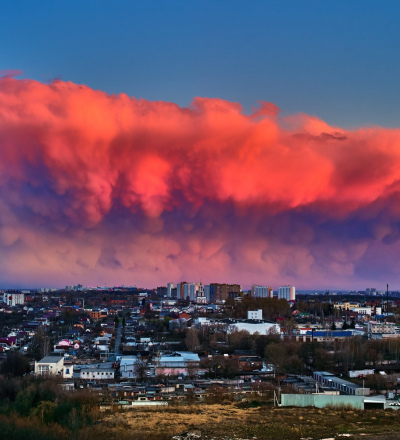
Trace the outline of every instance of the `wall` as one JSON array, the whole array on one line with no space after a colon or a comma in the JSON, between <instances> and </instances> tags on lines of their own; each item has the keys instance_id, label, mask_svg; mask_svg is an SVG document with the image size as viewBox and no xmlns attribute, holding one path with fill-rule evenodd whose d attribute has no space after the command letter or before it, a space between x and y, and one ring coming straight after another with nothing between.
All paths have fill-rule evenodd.
<instances>
[{"instance_id":1,"label":"wall","mask_svg":"<svg viewBox=\"0 0 400 440\"><path fill-rule=\"evenodd\" d=\"M318 408L322 408L326 406L345 406L349 405L355 408L364 409L364 396L346 396L342 395L310 394L307 395L303 394L281 394L281 406L295 406L302 407L313 406Z\"/></svg>"}]
</instances>

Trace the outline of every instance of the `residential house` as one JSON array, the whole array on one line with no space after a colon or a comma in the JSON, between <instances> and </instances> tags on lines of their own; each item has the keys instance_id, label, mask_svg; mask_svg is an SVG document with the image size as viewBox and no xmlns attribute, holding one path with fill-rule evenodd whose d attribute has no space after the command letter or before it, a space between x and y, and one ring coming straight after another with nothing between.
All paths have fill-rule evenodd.
<instances>
[{"instance_id":1,"label":"residential house","mask_svg":"<svg viewBox=\"0 0 400 440\"><path fill-rule=\"evenodd\" d=\"M62 375L64 367L64 357L52 356L46 356L39 361L35 362L35 374L42 375Z\"/></svg>"}]
</instances>

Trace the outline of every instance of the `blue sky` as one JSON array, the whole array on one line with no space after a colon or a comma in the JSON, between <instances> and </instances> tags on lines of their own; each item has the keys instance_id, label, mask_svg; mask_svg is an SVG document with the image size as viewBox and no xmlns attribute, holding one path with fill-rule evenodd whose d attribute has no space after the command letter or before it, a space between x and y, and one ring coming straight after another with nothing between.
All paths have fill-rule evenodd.
<instances>
[{"instance_id":1,"label":"blue sky","mask_svg":"<svg viewBox=\"0 0 400 440\"><path fill-rule=\"evenodd\" d=\"M398 28L400 5L399 1L267 1L259 2L229 1L76 1L24 1L2 2L0 6L0 69L21 69L24 77L45 82L56 77L113 93L122 93L151 100L167 100L187 107L195 96L214 97L240 102L247 112L261 100L273 102L286 113L303 112L320 117L329 123L347 128L369 125L395 127L399 126L400 89L398 82L400 75L400 35Z\"/></svg>"},{"instance_id":2,"label":"blue sky","mask_svg":"<svg viewBox=\"0 0 400 440\"><path fill-rule=\"evenodd\" d=\"M278 286L293 283L300 288L333 288L399 287L400 229L400 136L399 123L400 106L399 1L168 1L20 1L0 2L0 69L22 70L21 79L0 77L0 280L8 286L132 284L153 287L172 281L232 282ZM293 117L285 119L273 117L273 106L264 105L256 119L248 115L259 100L271 102ZM151 100L147 102L105 95L102 91ZM192 109L186 110L196 96Z\"/></svg>"}]
</instances>

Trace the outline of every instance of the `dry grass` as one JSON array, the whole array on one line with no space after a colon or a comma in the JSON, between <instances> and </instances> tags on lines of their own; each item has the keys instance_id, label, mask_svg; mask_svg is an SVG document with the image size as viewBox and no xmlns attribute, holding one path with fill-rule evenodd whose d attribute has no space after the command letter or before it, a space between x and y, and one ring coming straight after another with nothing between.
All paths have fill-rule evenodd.
<instances>
[{"instance_id":1,"label":"dry grass","mask_svg":"<svg viewBox=\"0 0 400 440\"><path fill-rule=\"evenodd\" d=\"M343 439L348 438L355 440L396 440L400 439L400 411L385 411L374 410L362 411L342 409L338 410L330 409L300 408L275 408L268 406L243 408L236 404L208 405L204 405L170 407L164 408L136 408L123 413L107 415L101 423L102 427L116 438L115 434L124 432L124 438L141 439L170 439L175 436L176 440L191 438L204 439L237 439L298 440L307 438L315 440L327 438ZM338 434L351 434L351 437L338 436Z\"/></svg>"}]
</instances>

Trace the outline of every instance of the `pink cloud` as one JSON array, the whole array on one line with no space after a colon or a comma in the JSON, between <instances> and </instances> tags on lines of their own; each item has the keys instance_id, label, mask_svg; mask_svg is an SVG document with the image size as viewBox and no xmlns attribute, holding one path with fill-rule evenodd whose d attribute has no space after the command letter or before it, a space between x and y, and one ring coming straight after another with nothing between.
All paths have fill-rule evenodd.
<instances>
[{"instance_id":1,"label":"pink cloud","mask_svg":"<svg viewBox=\"0 0 400 440\"><path fill-rule=\"evenodd\" d=\"M50 84L15 79L10 73L0 78L0 238L2 277L8 284L87 283L145 284L151 286L181 279L276 284L291 282L304 287L365 287L365 283L383 283L389 276L394 283L399 282L395 262L399 252L400 131L375 127L349 131L330 126L316 117L302 114L281 118L275 104L263 103L250 115L245 115L239 104L216 99L196 98L188 109L166 102L150 102L121 95L111 95L82 86L57 80ZM386 270L375 270L371 251L377 258L389 254L395 260L385 259Z\"/></svg>"}]
</instances>

